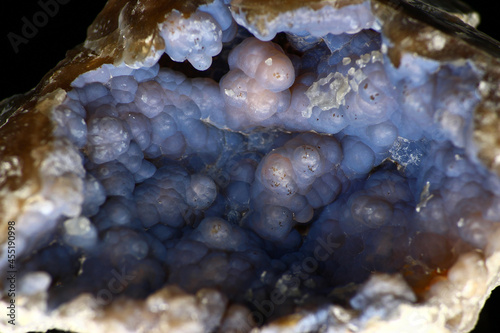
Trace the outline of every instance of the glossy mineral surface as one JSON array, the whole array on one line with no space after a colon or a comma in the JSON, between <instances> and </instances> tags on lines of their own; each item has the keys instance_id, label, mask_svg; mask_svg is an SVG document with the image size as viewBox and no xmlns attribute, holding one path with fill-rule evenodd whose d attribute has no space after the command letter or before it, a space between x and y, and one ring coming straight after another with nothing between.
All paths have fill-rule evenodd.
<instances>
[{"instance_id":1,"label":"glossy mineral surface","mask_svg":"<svg viewBox=\"0 0 500 333\"><path fill-rule=\"evenodd\" d=\"M149 2L125 5L116 28L103 25L103 15L116 12L125 1L111 1L91 28L81 55L89 70L70 79L56 71L37 92L48 93L53 82L62 82L46 101L31 99L24 108L40 109L46 115L49 147L41 146L23 160L5 153L2 183L4 193L16 193L8 199L22 209L4 203L3 212L18 225L19 289L23 298L43 294L46 308L57 311L81 295L88 295L97 309L106 309L113 318L121 305L130 312L136 305L158 330L243 332L257 326L269 331L293 329L298 332L355 327L364 328L375 316L388 321L395 309L424 306L448 288L466 299L479 299L490 286L482 258L495 252L494 244L500 219L500 184L495 165L478 140L477 111L492 101L485 64L477 64L488 51L478 51L479 56L449 58L450 32L430 29L415 40L426 47L421 53L410 52L415 46L386 29L400 15L389 2L335 1L304 6L290 2L290 9L262 14L252 2L215 0L178 6L173 2L160 5L150 22L133 33L131 23L145 19L134 11L152 12ZM467 320L442 319L439 327L461 330L471 328L475 314ZM32 160L40 176L35 180L14 173ZM183 306L198 319L177 319L183 323L197 322L188 328L172 324ZM37 184L30 195L23 199L20 189L32 180ZM60 73L76 68L78 57L61 65ZM102 330L111 327L99 323L104 315L95 315L93 325ZM121 33L120 48L105 47ZM471 278L470 267L475 265L482 284ZM453 16L458 29L474 29ZM135 331L138 324L122 324L121 329ZM166 318L152 318L164 310ZM299 314L311 310L312 319ZM140 49L135 42L150 45Z\"/></svg>"}]
</instances>

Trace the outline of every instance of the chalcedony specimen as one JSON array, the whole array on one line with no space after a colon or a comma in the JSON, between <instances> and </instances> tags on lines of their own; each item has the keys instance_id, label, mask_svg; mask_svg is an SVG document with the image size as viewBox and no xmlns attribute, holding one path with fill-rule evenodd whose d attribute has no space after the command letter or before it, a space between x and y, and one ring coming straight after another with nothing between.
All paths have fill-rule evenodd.
<instances>
[{"instance_id":1,"label":"chalcedony specimen","mask_svg":"<svg viewBox=\"0 0 500 333\"><path fill-rule=\"evenodd\" d=\"M3 320L1 329L23 331L56 328L74 331L167 332L346 332L357 331L454 332L471 330L487 294L499 283L500 257L499 100L499 43L473 29L478 17L459 1L375 0L288 1L216 0L193 1L111 0L90 27L86 42L72 51L30 92L1 102L0 184L2 308L14 301L19 312L14 326ZM9 295L9 273L15 267L16 296ZM10 248L15 248L16 261L8 262Z\"/></svg>"}]
</instances>

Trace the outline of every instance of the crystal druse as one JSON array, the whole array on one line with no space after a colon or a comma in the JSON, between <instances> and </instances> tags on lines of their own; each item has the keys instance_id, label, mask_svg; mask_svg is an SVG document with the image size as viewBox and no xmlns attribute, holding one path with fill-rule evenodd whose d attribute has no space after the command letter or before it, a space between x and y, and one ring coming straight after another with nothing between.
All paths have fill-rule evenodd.
<instances>
[{"instance_id":1,"label":"crystal druse","mask_svg":"<svg viewBox=\"0 0 500 333\"><path fill-rule=\"evenodd\" d=\"M0 321L0 330L19 331L57 329L96 332L389 332L465 332L472 329L485 299L500 280L500 144L499 43L474 29L479 17L460 1L376 0L299 1L293 0L203 0L195 1L110 0L88 30L87 41L70 52L32 91L0 102L0 266L3 309L14 299L8 292L8 226L15 224L17 326Z\"/></svg>"}]
</instances>

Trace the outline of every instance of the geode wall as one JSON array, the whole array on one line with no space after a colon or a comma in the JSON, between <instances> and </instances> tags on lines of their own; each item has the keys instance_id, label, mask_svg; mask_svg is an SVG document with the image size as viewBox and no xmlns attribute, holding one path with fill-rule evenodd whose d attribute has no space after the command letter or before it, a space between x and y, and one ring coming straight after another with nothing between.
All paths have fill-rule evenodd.
<instances>
[{"instance_id":1,"label":"geode wall","mask_svg":"<svg viewBox=\"0 0 500 333\"><path fill-rule=\"evenodd\" d=\"M89 29L86 42L73 50L31 92L1 102L0 222L2 306L15 308L14 316L1 323L2 330L26 331L56 328L74 331L264 332L405 331L465 332L472 329L485 298L499 282L500 192L498 95L500 44L474 29L478 17L460 1L308 1L115 1L109 1Z\"/></svg>"}]
</instances>

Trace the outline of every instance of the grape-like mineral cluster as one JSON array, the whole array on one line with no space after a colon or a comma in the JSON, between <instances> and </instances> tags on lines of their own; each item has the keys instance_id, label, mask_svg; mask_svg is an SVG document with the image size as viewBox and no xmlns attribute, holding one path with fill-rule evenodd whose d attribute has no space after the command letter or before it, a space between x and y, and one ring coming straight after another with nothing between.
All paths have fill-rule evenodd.
<instances>
[{"instance_id":1,"label":"grape-like mineral cluster","mask_svg":"<svg viewBox=\"0 0 500 333\"><path fill-rule=\"evenodd\" d=\"M434 328L439 332L469 330L475 322L479 308L464 316L468 302L479 303L496 283L494 263L485 261L497 252L500 220L500 180L494 155L484 144L496 140L478 130L494 124L493 74L485 64L488 49L473 56L466 38L459 40L453 34L476 33L465 23L467 15L417 1L326 1L306 3L271 1L272 10L257 1L160 1L121 1L111 1L91 27L86 43L69 56L22 104L16 99L4 101L2 132L4 138L0 176L3 221L15 221L18 305L34 317L20 313L20 327L82 330L78 320L90 320L90 331L247 332L254 328L263 332L374 331L374 320L385 324L380 332L403 327L409 332ZM15 139L21 122L35 133L20 148L30 147L28 157L17 156ZM7 232L2 232L1 273L12 270L7 259ZM418 21L425 11L454 23ZM399 25L400 35L393 24L405 14ZM11 301L5 292L1 305ZM493 42L482 36L482 44Z\"/></svg>"}]
</instances>

